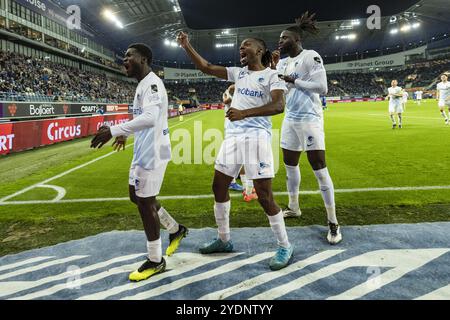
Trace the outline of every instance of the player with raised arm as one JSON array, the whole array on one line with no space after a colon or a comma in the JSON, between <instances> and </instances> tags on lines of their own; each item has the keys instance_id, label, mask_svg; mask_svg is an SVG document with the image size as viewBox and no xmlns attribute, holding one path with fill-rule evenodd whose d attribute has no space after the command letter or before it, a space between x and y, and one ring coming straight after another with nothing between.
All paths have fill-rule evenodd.
<instances>
[{"instance_id":1,"label":"player with raised arm","mask_svg":"<svg viewBox=\"0 0 450 320\"><path fill-rule=\"evenodd\" d=\"M284 109L284 95L287 90L284 82L279 79L276 71L268 68L271 62L271 54L263 40L251 38L244 40L240 46L240 53L242 68L236 67L227 68L222 66L212 65L199 55L191 45L186 33L182 32L178 36L178 42L183 47L198 69L203 72L235 83L236 88L231 106L227 113L229 121L226 130L226 136L216 160L213 188L215 199L214 211L217 225L219 238L201 246L200 253L207 254L233 251L233 246L230 236L229 218L231 205L228 187L233 178L237 175L242 165L244 165L247 177L253 180L259 202L267 215L273 232L278 242L278 250L270 261L269 265L272 270L278 270L287 266L293 254L293 247L289 242L282 211L273 198L272 181L274 177L274 163L271 142L272 125L270 116L282 113Z\"/></svg>"},{"instance_id":2,"label":"player with raised arm","mask_svg":"<svg viewBox=\"0 0 450 320\"><path fill-rule=\"evenodd\" d=\"M143 224L147 240L148 257L146 262L137 270L130 274L129 279L133 281L141 281L165 270L166 263L162 255L162 246L160 236L160 223L168 230L170 243L166 251L167 256L172 255L178 247L180 242L188 233L187 228L178 224L160 204L156 199L162 185L167 165L171 158L171 149L168 125L168 99L165 87L160 78L151 70L152 52L150 48L144 44L131 44L125 54L124 65L127 76L137 79L139 83L137 87L133 107L134 120L112 127L102 126L91 142L91 148L100 148L112 138L117 137L113 144L115 150L119 150L125 147L125 137L134 133L135 137L133 158L129 178L129 192L130 200L137 205Z\"/></svg>"},{"instance_id":3,"label":"player with raised arm","mask_svg":"<svg viewBox=\"0 0 450 320\"><path fill-rule=\"evenodd\" d=\"M396 114L398 118L398 126L401 130L402 126L403 101L403 89L398 86L398 80L392 80L390 89L389 87L388 89L389 107L389 111L390 117L392 121L392 127L394 130L397 126L397 123L395 117Z\"/></svg>"},{"instance_id":4,"label":"player with raised arm","mask_svg":"<svg viewBox=\"0 0 450 320\"><path fill-rule=\"evenodd\" d=\"M287 176L287 188L289 195L289 206L284 212L285 218L302 216L299 204L299 190L301 179L299 160L302 152L306 152L310 164L318 182L327 213L329 231L327 237L329 244L335 244L341 241L342 237L336 214L334 195L334 186L327 167L325 157L325 141L322 105L320 95L325 95L328 90L326 73L321 56L315 51L303 49L302 42L306 32L313 34L319 33L314 18L315 14L309 15L308 11L296 20L296 25L288 28L282 32L279 42L279 51L275 52L273 56L279 74L288 85L289 90L286 100L286 112L282 127L281 144ZM288 56L280 61L280 54Z\"/></svg>"},{"instance_id":5,"label":"player with raised arm","mask_svg":"<svg viewBox=\"0 0 450 320\"><path fill-rule=\"evenodd\" d=\"M436 97L441 114L444 117L446 126L450 124L449 116L450 118L450 83L448 80L448 74L442 74L441 77L441 82L437 84L437 97ZM449 115L447 116L445 109L446 106L448 109Z\"/></svg>"}]
</instances>

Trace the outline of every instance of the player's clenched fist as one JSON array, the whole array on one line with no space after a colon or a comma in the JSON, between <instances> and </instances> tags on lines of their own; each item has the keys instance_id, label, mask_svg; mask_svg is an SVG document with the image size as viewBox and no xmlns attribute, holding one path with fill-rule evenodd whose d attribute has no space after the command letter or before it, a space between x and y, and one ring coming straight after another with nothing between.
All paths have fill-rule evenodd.
<instances>
[{"instance_id":1,"label":"player's clenched fist","mask_svg":"<svg viewBox=\"0 0 450 320\"><path fill-rule=\"evenodd\" d=\"M189 44L189 39L187 33L186 33L182 31L177 36L177 41L180 46L184 48Z\"/></svg>"},{"instance_id":2,"label":"player's clenched fist","mask_svg":"<svg viewBox=\"0 0 450 320\"><path fill-rule=\"evenodd\" d=\"M275 66L279 63L281 55L280 56L280 51L278 50L276 50L272 52L272 62L274 65Z\"/></svg>"},{"instance_id":3,"label":"player's clenched fist","mask_svg":"<svg viewBox=\"0 0 450 320\"><path fill-rule=\"evenodd\" d=\"M230 121L235 122L233 121L238 121L243 120L246 116L244 111L243 110L233 109L235 108L230 108L227 113L227 116Z\"/></svg>"}]
</instances>

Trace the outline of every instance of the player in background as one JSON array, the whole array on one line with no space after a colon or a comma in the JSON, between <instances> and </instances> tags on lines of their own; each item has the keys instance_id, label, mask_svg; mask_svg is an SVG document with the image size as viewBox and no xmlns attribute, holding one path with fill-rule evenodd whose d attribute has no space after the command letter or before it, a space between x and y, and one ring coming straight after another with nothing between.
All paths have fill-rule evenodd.
<instances>
[{"instance_id":1,"label":"player in background","mask_svg":"<svg viewBox=\"0 0 450 320\"><path fill-rule=\"evenodd\" d=\"M409 95L407 91L403 91L402 101L403 107L403 111L406 111L406 106L408 101Z\"/></svg>"},{"instance_id":2,"label":"player in background","mask_svg":"<svg viewBox=\"0 0 450 320\"><path fill-rule=\"evenodd\" d=\"M301 212L298 199L301 176L299 165L299 160L302 152L306 152L310 164L318 182L327 213L329 231L326 238L330 244L336 244L342 240L342 236L336 215L334 191L334 186L326 164L325 151L325 137L322 104L319 95L325 95L328 90L326 73L321 56L316 51L303 49L302 44L305 33L317 34L318 30L314 18L315 14L311 15L307 12L296 20L296 25L288 28L282 32L279 42L279 52L275 52L273 56L274 63L277 63L277 69L280 76L288 85L286 112L282 127L281 144L287 176L287 188L289 195L289 206L284 212L284 217L301 217ZM280 53L289 57L280 60Z\"/></svg>"},{"instance_id":3,"label":"player in background","mask_svg":"<svg viewBox=\"0 0 450 320\"><path fill-rule=\"evenodd\" d=\"M221 252L230 252L234 249L230 236L229 218L231 205L228 187L233 178L237 175L242 165L244 165L247 177L253 180L260 204L268 217L271 228L278 242L278 248L269 265L272 270L278 270L287 266L293 254L293 247L289 242L282 211L275 201L272 190L272 180L274 176L274 162L271 144L271 135L272 131L271 116L283 113L285 104L284 97L287 90L285 84L278 77L277 72L267 67L271 64L272 56L263 40L251 38L245 39L240 46L240 55L242 68L236 67L228 68L211 64L201 57L190 44L187 34L181 32L178 36L178 43L183 47L198 69L207 74L235 83L235 94L230 108L226 114L229 120L226 130L226 136L216 160L213 190L215 197L215 204L214 209L219 238L202 246L199 252L206 254Z\"/></svg>"},{"instance_id":4,"label":"player in background","mask_svg":"<svg viewBox=\"0 0 450 320\"><path fill-rule=\"evenodd\" d=\"M183 113L185 109L184 108L182 103L180 101L180 104L178 108L179 121L181 122L185 120L184 119Z\"/></svg>"},{"instance_id":5,"label":"player in background","mask_svg":"<svg viewBox=\"0 0 450 320\"><path fill-rule=\"evenodd\" d=\"M397 126L397 123L395 117L396 114L398 118L398 126L401 130L402 126L403 101L403 92L402 88L398 86L398 80L392 80L390 89L389 87L388 89L389 109L390 117L392 121L392 127L394 130Z\"/></svg>"},{"instance_id":6,"label":"player in background","mask_svg":"<svg viewBox=\"0 0 450 320\"><path fill-rule=\"evenodd\" d=\"M420 106L422 101L423 95L423 91L419 90L418 89L415 93L416 99L416 103Z\"/></svg>"},{"instance_id":7,"label":"player in background","mask_svg":"<svg viewBox=\"0 0 450 320\"><path fill-rule=\"evenodd\" d=\"M135 137L134 151L129 178L129 192L130 200L137 205L143 224L147 240L148 257L146 262L137 270L130 274L129 279L133 281L141 281L165 270L166 263L162 255L162 247L160 235L160 223L168 230L170 243L166 251L167 256L172 255L178 247L180 242L188 233L187 228L178 224L160 204L156 199L162 185L166 167L171 158L171 149L168 125L168 99L165 87L160 78L151 70L152 52L150 48L144 44L131 44L125 54L124 65L127 76L137 79L139 83L137 87L133 107L134 120L126 123L110 127L105 126L101 127L91 143L91 148L100 148L112 138L117 137L113 144L115 151L125 148L126 137L134 133Z\"/></svg>"},{"instance_id":8,"label":"player in background","mask_svg":"<svg viewBox=\"0 0 450 320\"><path fill-rule=\"evenodd\" d=\"M444 74L441 75L441 82L437 84L437 99L439 108L442 116L444 117L446 126L450 124L449 116L450 118L450 83L448 80L448 75L444 73ZM445 109L447 106L449 114L448 117L445 110Z\"/></svg>"},{"instance_id":9,"label":"player in background","mask_svg":"<svg viewBox=\"0 0 450 320\"><path fill-rule=\"evenodd\" d=\"M257 200L257 196L256 191L254 188L253 180L247 178L245 174L245 169L246 168L242 167L239 174L241 180L243 184L243 187L236 182L236 178L235 177L230 185L229 189L235 191L243 191L244 201L249 202L253 200ZM235 91L235 85L233 84L227 89L223 95L223 100L225 107L225 115L226 115L231 106L232 101ZM225 118L225 131L226 133L226 128L229 121L228 118Z\"/></svg>"},{"instance_id":10,"label":"player in background","mask_svg":"<svg viewBox=\"0 0 450 320\"><path fill-rule=\"evenodd\" d=\"M327 102L326 95L320 95L321 103L322 103L322 107L324 111L328 109L327 106Z\"/></svg>"}]
</instances>

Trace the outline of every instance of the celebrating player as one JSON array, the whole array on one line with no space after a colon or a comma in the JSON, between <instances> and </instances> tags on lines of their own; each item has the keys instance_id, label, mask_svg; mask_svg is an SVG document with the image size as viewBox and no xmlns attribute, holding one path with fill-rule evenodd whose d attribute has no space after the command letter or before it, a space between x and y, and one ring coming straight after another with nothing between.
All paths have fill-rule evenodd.
<instances>
[{"instance_id":1,"label":"celebrating player","mask_svg":"<svg viewBox=\"0 0 450 320\"><path fill-rule=\"evenodd\" d=\"M150 48L143 44L131 44L127 50L124 61L124 65L128 77L133 77L139 81L133 105L134 120L126 123L111 127L103 126L92 140L91 148L100 148L112 138L116 137L114 144L115 148L120 149L125 143L123 137L135 133L134 155L131 166L129 180L129 190L130 200L137 205L142 219L147 240L148 259L138 270L130 274L129 279L133 281L141 281L165 270L166 263L162 255L162 246L160 236L160 223L168 230L170 243L166 251L167 256L172 255L178 247L179 243L188 233L187 228L177 223L159 203L156 199L161 187L167 165L171 158L171 149L168 126L168 99L165 87L160 78L151 70L152 52Z\"/></svg>"},{"instance_id":2,"label":"celebrating player","mask_svg":"<svg viewBox=\"0 0 450 320\"><path fill-rule=\"evenodd\" d=\"M311 15L307 12L296 20L297 24L284 30L281 35L279 43L279 52L274 52L274 62L278 62L277 67L278 73L288 84L288 89L286 113L282 128L281 144L283 151L283 156L287 174L287 188L289 195L289 207L284 212L284 217L299 217L301 213L298 200L301 177L299 165L299 160L302 152L306 152L311 166L318 181L327 212L329 231L327 237L330 244L335 244L341 241L342 237L336 214L333 183L327 168L325 157L325 141L322 104L319 95L325 95L328 90L326 73L322 59L318 53L313 50L306 50L301 46L305 31L315 35L318 31L314 18L315 14ZM289 57L280 60L280 53Z\"/></svg>"},{"instance_id":3,"label":"celebrating player","mask_svg":"<svg viewBox=\"0 0 450 320\"><path fill-rule=\"evenodd\" d=\"M437 84L437 95L438 105L440 109L441 115L444 117L446 125L450 124L449 116L450 118L450 83L448 80L448 75L444 73L444 74L441 75L441 82ZM449 115L448 117L445 111L445 110L446 105L448 107Z\"/></svg>"},{"instance_id":4,"label":"celebrating player","mask_svg":"<svg viewBox=\"0 0 450 320\"><path fill-rule=\"evenodd\" d=\"M240 53L242 68L234 67L228 68L210 64L197 53L190 43L186 33L182 32L178 36L178 42L183 47L198 69L203 72L235 83L236 88L234 97L230 108L226 114L229 120L226 130L226 136L216 160L215 173L213 188L215 199L214 211L218 230L219 238L201 247L199 252L206 254L221 252L230 252L234 249L230 237L229 217L230 213L230 199L228 187L233 178L237 175L242 165L244 165L247 177L253 179L259 202L267 214L272 230L277 238L279 247L275 255L271 260L269 265L272 270L278 270L287 266L293 254L293 246L289 243L282 212L273 197L272 186L272 180L274 176L274 163L271 145L271 134L272 128L270 116L282 113L284 109L284 95L287 90L285 84L279 80L277 72L269 68L272 59L271 54L263 40L251 38L244 40L240 47Z\"/></svg>"},{"instance_id":5,"label":"celebrating player","mask_svg":"<svg viewBox=\"0 0 450 320\"><path fill-rule=\"evenodd\" d=\"M397 126L397 123L395 117L396 114L398 118L398 126L401 130L402 126L403 101L403 92L402 88L398 86L398 80L392 80L390 89L388 87L389 109L390 117L392 121L392 127L394 130Z\"/></svg>"}]
</instances>

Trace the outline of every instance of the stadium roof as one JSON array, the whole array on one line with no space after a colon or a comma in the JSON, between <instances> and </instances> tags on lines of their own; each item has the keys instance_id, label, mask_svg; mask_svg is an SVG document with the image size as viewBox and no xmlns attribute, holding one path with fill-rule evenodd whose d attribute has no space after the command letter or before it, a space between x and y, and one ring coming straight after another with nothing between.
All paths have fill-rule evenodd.
<instances>
[{"instance_id":1,"label":"stadium roof","mask_svg":"<svg viewBox=\"0 0 450 320\"><path fill-rule=\"evenodd\" d=\"M207 0L102 0L93 1L72 0L59 0L62 6L77 3L82 7L82 21L98 31L116 52L123 52L131 42L143 42L151 45L157 63L184 63L189 61L182 49L169 45L179 30L188 30L195 45L203 55L213 63L232 64L238 61L238 45L244 38L257 36L265 39L271 49L276 48L279 36L282 30L304 11L316 12L321 31L319 35L305 39L305 47L316 50L329 60L334 56L342 55L355 58L366 51L373 52L382 49L384 53L394 52L423 44L434 36L450 33L450 7L447 0L404 0L400 1L384 0L360 0L356 1L340 0L305 0L301 1L283 0L272 1L254 0L229 0L225 1ZM381 30L369 30L366 26L366 19L371 15L366 13L367 7L374 3L380 7L382 16ZM103 17L102 13L105 8L109 9L122 21L124 28L120 29ZM411 23L420 22L420 27L409 32L389 33L392 28L399 29L407 21ZM335 40L337 36L347 36L355 33L356 40L343 39ZM394 24L389 21L393 15L398 19ZM351 20L360 22L352 26ZM225 45L220 48L215 45Z\"/></svg>"}]
</instances>

